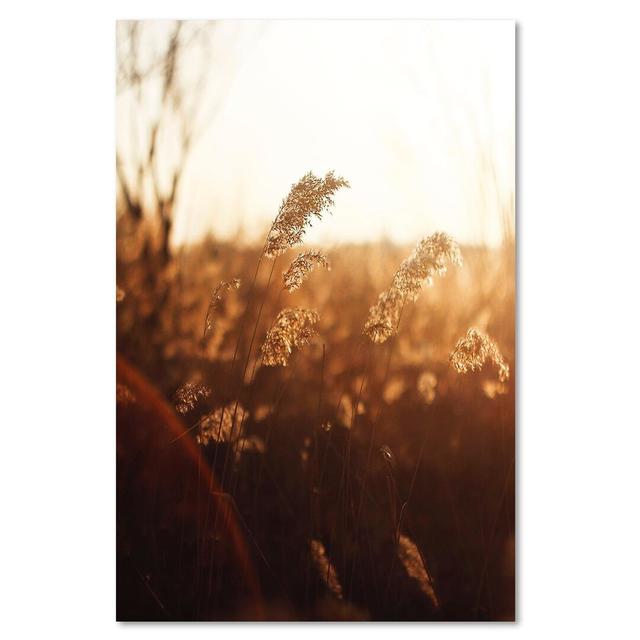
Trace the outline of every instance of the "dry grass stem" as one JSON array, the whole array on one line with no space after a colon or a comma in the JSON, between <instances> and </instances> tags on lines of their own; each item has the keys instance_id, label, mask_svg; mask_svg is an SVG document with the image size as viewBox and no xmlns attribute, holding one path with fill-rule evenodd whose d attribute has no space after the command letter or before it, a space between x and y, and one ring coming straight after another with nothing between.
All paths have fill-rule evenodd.
<instances>
[{"instance_id":1,"label":"dry grass stem","mask_svg":"<svg viewBox=\"0 0 640 640\"><path fill-rule=\"evenodd\" d=\"M254 452L261 454L265 452L265 445L263 439L255 435L248 436L239 438L235 452L236 463L241 458L244 453Z\"/></svg>"}]
</instances>

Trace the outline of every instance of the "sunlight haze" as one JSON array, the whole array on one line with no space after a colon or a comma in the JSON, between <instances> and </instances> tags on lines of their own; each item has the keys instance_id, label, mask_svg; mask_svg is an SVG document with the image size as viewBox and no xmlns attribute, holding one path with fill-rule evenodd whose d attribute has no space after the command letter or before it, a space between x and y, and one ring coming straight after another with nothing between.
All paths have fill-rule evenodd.
<instances>
[{"instance_id":1,"label":"sunlight haze","mask_svg":"<svg viewBox=\"0 0 640 640\"><path fill-rule=\"evenodd\" d=\"M194 242L209 232L219 239L238 235L244 240L255 241L262 237L290 186L309 170L321 176L331 169L349 180L352 188L337 194L334 215L316 224L305 237L309 243L363 242L385 238L404 244L439 229L454 235L461 242L499 244L504 224L499 203L510 204L514 189L515 75L515 26L509 21L486 22L480 30L475 22L379 21L282 21L278 22L232 21L221 23L216 32L218 47L211 55L209 92L219 92L219 107L190 153L175 218L173 243Z\"/></svg>"}]
</instances>

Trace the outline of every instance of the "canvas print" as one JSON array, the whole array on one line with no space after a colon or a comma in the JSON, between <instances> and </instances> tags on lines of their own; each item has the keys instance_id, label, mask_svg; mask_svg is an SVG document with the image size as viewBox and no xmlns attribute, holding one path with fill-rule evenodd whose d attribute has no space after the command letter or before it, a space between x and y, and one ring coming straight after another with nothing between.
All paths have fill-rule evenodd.
<instances>
[{"instance_id":1,"label":"canvas print","mask_svg":"<svg viewBox=\"0 0 640 640\"><path fill-rule=\"evenodd\" d=\"M117 620L126 621L509 621L515 620L516 479L515 24L502 21L139 21L116 23L116 469Z\"/></svg>"}]
</instances>

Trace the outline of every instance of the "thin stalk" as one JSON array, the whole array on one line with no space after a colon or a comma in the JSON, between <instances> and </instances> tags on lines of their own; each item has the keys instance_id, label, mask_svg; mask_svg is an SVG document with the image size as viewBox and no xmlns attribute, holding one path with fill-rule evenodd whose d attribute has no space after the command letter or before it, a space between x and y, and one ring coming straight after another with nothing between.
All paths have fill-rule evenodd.
<instances>
[{"instance_id":1,"label":"thin stalk","mask_svg":"<svg viewBox=\"0 0 640 640\"><path fill-rule=\"evenodd\" d=\"M239 386L234 407L231 423L231 428L232 434L235 427L241 391L244 379L247 369L264 305L268 296L270 286L277 260L277 257L273 262L265 288L265 292L262 298L249 346L246 359L242 371L239 382ZM220 481L220 485L224 490L225 481L230 458L230 454L234 449L233 445L231 442L226 450L222 474ZM222 521L223 527L225 524L230 512L228 507L223 510ZM209 575L209 583L208 598L211 594L213 566L211 565ZM214 530L215 532L220 510L217 510L214 522Z\"/></svg>"},{"instance_id":2,"label":"thin stalk","mask_svg":"<svg viewBox=\"0 0 640 640\"><path fill-rule=\"evenodd\" d=\"M293 363L291 372L285 382L281 385L280 394L276 401L272 406L271 411L267 418L268 424L264 445L265 447L265 453L261 458L254 495L254 513L257 508L258 499L262 476L266 462L265 461L266 454L270 440L277 413L291 380L294 376L297 364L297 358L292 355Z\"/></svg>"},{"instance_id":3,"label":"thin stalk","mask_svg":"<svg viewBox=\"0 0 640 640\"><path fill-rule=\"evenodd\" d=\"M397 524L397 531L400 531L403 516L406 510L408 510L413 491L422 459L428 437L428 431L425 427L424 434L416 463L414 469L407 497L403 503L401 509Z\"/></svg>"},{"instance_id":4,"label":"thin stalk","mask_svg":"<svg viewBox=\"0 0 640 640\"><path fill-rule=\"evenodd\" d=\"M265 292L261 302L249 345L246 358L239 381L239 388L237 393L231 422L232 428L235 426L240 397L241 392L256 336L262 313L269 291L270 284L272 279L277 259L277 257L273 262L265 288ZM231 446L227 449L221 480L221 486L224 486L229 459L229 454L233 447Z\"/></svg>"},{"instance_id":5,"label":"thin stalk","mask_svg":"<svg viewBox=\"0 0 640 640\"><path fill-rule=\"evenodd\" d=\"M381 400L377 414L372 425L367 455L363 477L363 489L360 494L359 502L355 520L355 526L354 539L356 543L352 565L348 595L351 596L351 592L358 553L358 547L357 543L360 519L363 505L366 485L367 483L373 446L375 438L377 426L383 411L383 401ZM383 379L381 387L384 390L388 377L393 350L397 341L397 336L405 304L404 300L400 310L393 340L388 349L388 355Z\"/></svg>"},{"instance_id":6,"label":"thin stalk","mask_svg":"<svg viewBox=\"0 0 640 640\"><path fill-rule=\"evenodd\" d=\"M245 423L248 418L248 412L245 411L242 418L238 432L238 436L233 446L233 458L236 459L240 456L244 450L244 442L243 440ZM248 385L249 389L246 401L246 407L250 407L253 397L254 383L259 360L262 366L262 358L256 358L254 360L252 369ZM232 492L233 494L237 485L237 476L232 476L231 485L233 487ZM275 306L277 309L283 289L282 287L279 291ZM242 448L238 451L238 444L242 439ZM247 362L250 360L250 353Z\"/></svg>"},{"instance_id":7,"label":"thin stalk","mask_svg":"<svg viewBox=\"0 0 640 640\"><path fill-rule=\"evenodd\" d=\"M255 271L250 286L247 296L247 300L243 311L231 365L231 379L233 379L233 375L235 371L235 366L243 331L246 321L247 312L251 301L251 297L257 281L257 277L265 254L266 246L266 241L265 241L256 265ZM221 414L220 422L218 426L218 443L215 448L213 464L208 496L204 531L209 521L211 502L211 497L213 493L213 479L216 471L219 446L219 441L224 415L225 408L223 407ZM216 525L217 523L217 517L220 510L216 510ZM199 582L200 574L199 568L197 574ZM214 523L214 535L217 528ZM213 551L212 553L212 561L213 559Z\"/></svg>"},{"instance_id":8,"label":"thin stalk","mask_svg":"<svg viewBox=\"0 0 640 640\"><path fill-rule=\"evenodd\" d=\"M511 473L515 465L515 455L514 455L506 475L501 495L497 512L494 519L487 544L487 550L483 567L480 578L475 605L475 610L477 611L480 603L484 582L488 569L490 552L496 532L498 522L507 493Z\"/></svg>"}]
</instances>

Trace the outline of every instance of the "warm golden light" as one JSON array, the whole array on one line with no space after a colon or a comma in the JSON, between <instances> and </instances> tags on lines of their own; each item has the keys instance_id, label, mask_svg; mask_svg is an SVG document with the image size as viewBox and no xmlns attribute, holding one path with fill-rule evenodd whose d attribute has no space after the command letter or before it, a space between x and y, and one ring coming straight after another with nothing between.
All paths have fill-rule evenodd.
<instances>
[{"instance_id":1,"label":"warm golden light","mask_svg":"<svg viewBox=\"0 0 640 640\"><path fill-rule=\"evenodd\" d=\"M514 26L507 22L125 22L118 26L116 259L117 389L118 620L514 620L515 611L515 399L516 395L514 181Z\"/></svg>"},{"instance_id":2,"label":"warm golden light","mask_svg":"<svg viewBox=\"0 0 640 640\"><path fill-rule=\"evenodd\" d=\"M192 147L180 191L172 241L176 244L198 240L208 232L225 239L241 231L244 239L257 240L271 221L283 194L307 170L322 176L329 168L348 177L355 188L339 195L340 214L315 225L307 236L309 243L363 242L385 238L408 244L439 228L457 237L460 242L498 244L503 236L506 207L511 227L513 222L515 103L515 28L510 21L478 23L459 21L280 21L276 22L232 21L218 25L210 54L191 53L183 63L193 71L203 64L208 68L205 103L214 106L202 119L202 136ZM129 95L125 91L118 99L118 141L126 147L130 142ZM150 25L160 33L168 28L166 22Z\"/></svg>"}]
</instances>

